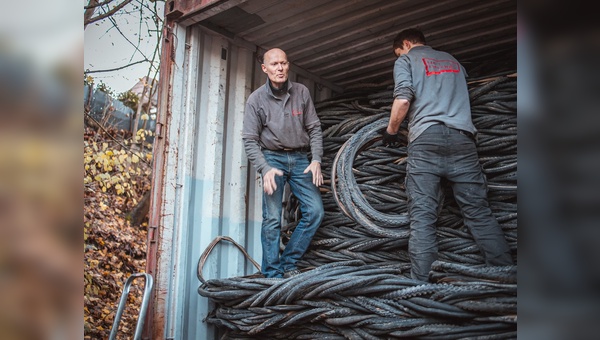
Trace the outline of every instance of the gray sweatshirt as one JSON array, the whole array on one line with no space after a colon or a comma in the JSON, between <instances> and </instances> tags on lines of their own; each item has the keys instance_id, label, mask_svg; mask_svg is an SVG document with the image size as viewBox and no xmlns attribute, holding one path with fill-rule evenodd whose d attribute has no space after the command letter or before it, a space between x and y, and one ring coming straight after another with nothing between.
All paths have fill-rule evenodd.
<instances>
[{"instance_id":1,"label":"gray sweatshirt","mask_svg":"<svg viewBox=\"0 0 600 340\"><path fill-rule=\"evenodd\" d=\"M308 90L303 84L289 81L288 91L280 97L274 96L267 79L267 83L256 90L249 96L245 108L242 136L246 153L249 159L259 173L263 174L271 169L263 155L261 149L280 150L287 148L295 148L310 147L313 161L321 161L323 150L321 125Z\"/></svg>"},{"instance_id":2,"label":"gray sweatshirt","mask_svg":"<svg viewBox=\"0 0 600 340\"><path fill-rule=\"evenodd\" d=\"M408 120L409 142L414 141L421 133L434 124L444 124L450 127L470 132L476 135L476 129L472 122L468 89L466 81L466 72L463 67L453 56L448 53L436 50L428 46L415 46L406 54L399 57L396 61L394 67L394 98L408 99L411 103L407 116Z\"/></svg>"}]
</instances>

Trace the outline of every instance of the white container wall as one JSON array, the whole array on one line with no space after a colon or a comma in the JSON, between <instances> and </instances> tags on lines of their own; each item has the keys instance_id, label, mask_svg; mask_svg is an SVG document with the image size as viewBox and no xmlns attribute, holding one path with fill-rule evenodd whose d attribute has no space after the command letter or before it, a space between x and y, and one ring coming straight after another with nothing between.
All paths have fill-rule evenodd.
<instances>
[{"instance_id":1,"label":"white container wall","mask_svg":"<svg viewBox=\"0 0 600 340\"><path fill-rule=\"evenodd\" d=\"M156 261L152 324L154 338L169 339L218 339L217 330L202 321L211 309L208 299L200 296L197 290L201 283L197 277L198 262L202 253L217 236L228 236L244 247L255 261L261 262L260 228L262 219L261 202L262 189L258 174L249 164L245 154L241 137L245 101L252 91L265 83L266 77L255 58L254 47L234 43L230 40L199 27L186 27L175 25L173 42L175 46L171 78L168 90L170 100L160 108L169 112L162 134L165 139L163 169L154 174L161 177L162 188L155 188L155 195L160 195L160 205L152 208L160 210L156 242ZM227 242L221 242L214 249L203 267L204 279L235 277L252 274L258 271L236 247ZM331 90L317 85L311 80L290 71L290 80L304 83L312 91L314 100L323 99L331 95Z\"/></svg>"},{"instance_id":2,"label":"white container wall","mask_svg":"<svg viewBox=\"0 0 600 340\"><path fill-rule=\"evenodd\" d=\"M241 133L244 102L251 90L253 67L253 51L233 46L228 41L215 35L206 34L197 28L181 29L176 34L177 42L171 87L171 116L165 132L168 136L161 212L162 220L159 225L158 266L156 285L157 305L165 304L155 312L163 311L164 338L181 339L198 338L198 334L203 334L202 338L214 338L213 334L202 321L209 311L208 301L198 295L197 289L200 283L197 277L198 260L202 252L215 237L222 235L229 236L248 249L252 257L258 257L256 250L247 246L255 242L246 235L254 235L254 224L246 223L247 207L245 200L248 190L248 163L242 148ZM203 268L205 278L226 277L246 274L244 256L235 247L224 244L218 246Z\"/></svg>"}]
</instances>

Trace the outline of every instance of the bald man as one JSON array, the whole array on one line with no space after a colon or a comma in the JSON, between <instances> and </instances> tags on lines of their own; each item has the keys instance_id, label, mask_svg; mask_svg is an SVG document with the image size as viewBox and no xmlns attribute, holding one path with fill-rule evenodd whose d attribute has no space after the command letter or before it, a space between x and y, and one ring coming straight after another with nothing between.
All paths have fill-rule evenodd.
<instances>
[{"instance_id":1,"label":"bald man","mask_svg":"<svg viewBox=\"0 0 600 340\"><path fill-rule=\"evenodd\" d=\"M248 158L262 176L263 190L263 200L262 204L263 216L261 232L262 252L262 262L261 273L268 278L288 278L300 273L296 265L308 248L313 237L323 218L324 210L319 188L323 181L321 170L321 158L323 153L321 125L308 90L303 84L289 81L288 76L290 66L285 52L277 47L264 53L261 69L267 74L267 82L250 95L245 108L242 137ZM301 218L283 252L280 255L280 242L283 192L286 182L290 187L291 191L300 203Z\"/></svg>"}]
</instances>

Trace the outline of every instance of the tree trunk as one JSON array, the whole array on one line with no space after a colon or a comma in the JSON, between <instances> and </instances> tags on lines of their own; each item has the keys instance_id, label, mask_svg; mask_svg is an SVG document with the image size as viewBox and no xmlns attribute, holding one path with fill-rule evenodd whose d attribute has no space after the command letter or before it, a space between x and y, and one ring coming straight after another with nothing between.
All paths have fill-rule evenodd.
<instances>
[{"instance_id":1,"label":"tree trunk","mask_svg":"<svg viewBox=\"0 0 600 340\"><path fill-rule=\"evenodd\" d=\"M148 190L143 196L141 200L138 202L137 206L133 208L133 210L126 215L126 219L130 220L131 226L139 226L143 222L144 218L148 215L150 203L150 196L151 190Z\"/></svg>"},{"instance_id":2,"label":"tree trunk","mask_svg":"<svg viewBox=\"0 0 600 340\"><path fill-rule=\"evenodd\" d=\"M89 0L88 5L89 8L85 10L84 15L84 30L85 30L87 26L95 11L96 7L94 7L98 4L98 0Z\"/></svg>"}]
</instances>

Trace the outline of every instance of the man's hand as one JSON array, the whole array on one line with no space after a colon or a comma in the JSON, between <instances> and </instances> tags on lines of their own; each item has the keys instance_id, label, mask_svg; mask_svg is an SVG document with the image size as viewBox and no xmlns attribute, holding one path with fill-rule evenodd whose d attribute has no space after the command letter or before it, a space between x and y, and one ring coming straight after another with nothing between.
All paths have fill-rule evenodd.
<instances>
[{"instance_id":1,"label":"man's hand","mask_svg":"<svg viewBox=\"0 0 600 340\"><path fill-rule=\"evenodd\" d=\"M268 195L272 195L277 188L277 185L275 180L275 176L282 176L283 172L281 170L274 168L272 168L264 174L263 179L263 186L264 192Z\"/></svg>"},{"instance_id":2,"label":"man's hand","mask_svg":"<svg viewBox=\"0 0 600 340\"><path fill-rule=\"evenodd\" d=\"M387 147L392 147L396 148L400 146L401 144L400 136L398 132L395 134L391 134L387 132L387 127L382 130L382 134L383 138L382 140L383 144Z\"/></svg>"},{"instance_id":3,"label":"man's hand","mask_svg":"<svg viewBox=\"0 0 600 340\"><path fill-rule=\"evenodd\" d=\"M314 161L313 160L310 164L304 171L305 174L309 172L309 171L312 172L313 182L314 185L318 187L323 184L323 177L321 171L321 166L320 162Z\"/></svg>"}]
</instances>

